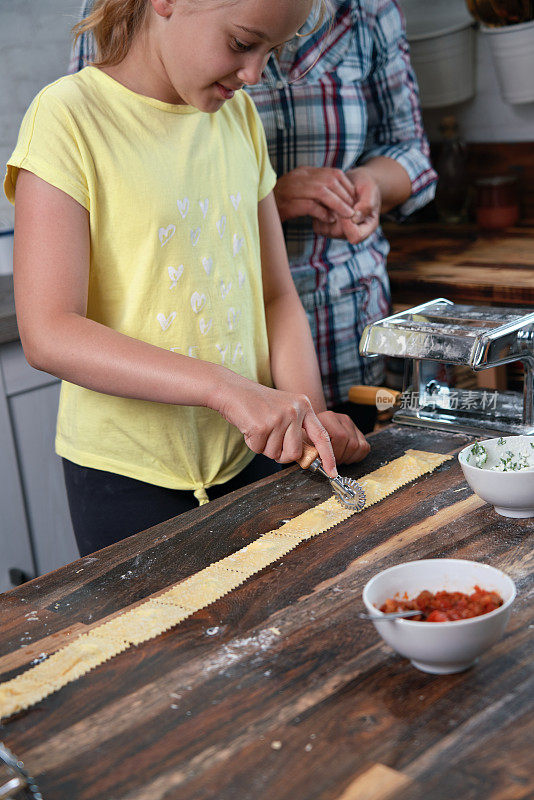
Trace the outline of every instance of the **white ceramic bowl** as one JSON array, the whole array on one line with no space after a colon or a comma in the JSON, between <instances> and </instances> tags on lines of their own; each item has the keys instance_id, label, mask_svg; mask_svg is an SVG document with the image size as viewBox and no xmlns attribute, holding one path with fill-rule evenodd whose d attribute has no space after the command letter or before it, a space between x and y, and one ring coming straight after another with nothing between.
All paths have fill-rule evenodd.
<instances>
[{"instance_id":1,"label":"white ceramic bowl","mask_svg":"<svg viewBox=\"0 0 534 800\"><path fill-rule=\"evenodd\" d=\"M411 599L425 589L434 593L441 590L471 593L477 584L481 589L497 591L504 601L501 607L484 615L464 620L445 622L422 622L405 619L373 621L376 629L385 642L401 655L411 660L413 666L425 672L436 674L448 674L464 671L475 663L480 655L501 637L509 618L516 591L513 581L504 572L485 564L468 560L439 558L407 562L382 571L373 577L365 586L362 594L367 611L372 614L380 614L379 608L388 598L401 597L406 592Z\"/></svg>"},{"instance_id":2,"label":"white ceramic bowl","mask_svg":"<svg viewBox=\"0 0 534 800\"><path fill-rule=\"evenodd\" d=\"M487 451L487 460L482 466L476 466L475 459L472 453L473 443L464 448L458 455L459 462L468 483L475 493L481 498L494 506L497 513L503 516L518 518L534 517L534 436L505 436L479 442ZM500 472L492 470L509 451L516 458L522 454L530 458L531 469L516 471Z\"/></svg>"}]
</instances>

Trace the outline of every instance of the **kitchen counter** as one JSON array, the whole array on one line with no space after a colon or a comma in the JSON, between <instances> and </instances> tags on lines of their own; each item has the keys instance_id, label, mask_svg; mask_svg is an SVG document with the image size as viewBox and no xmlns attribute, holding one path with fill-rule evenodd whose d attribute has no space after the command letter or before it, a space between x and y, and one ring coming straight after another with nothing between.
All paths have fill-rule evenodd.
<instances>
[{"instance_id":1,"label":"kitchen counter","mask_svg":"<svg viewBox=\"0 0 534 800\"><path fill-rule=\"evenodd\" d=\"M0 344L17 340L19 337L16 319L13 288L13 275L0 275Z\"/></svg>"},{"instance_id":2,"label":"kitchen counter","mask_svg":"<svg viewBox=\"0 0 534 800\"><path fill-rule=\"evenodd\" d=\"M409 307L441 296L461 304L472 304L534 307L534 226L524 226L496 232L483 232L473 225L424 224L386 225L385 232L391 246L388 262L393 304Z\"/></svg>"},{"instance_id":3,"label":"kitchen counter","mask_svg":"<svg viewBox=\"0 0 534 800\"><path fill-rule=\"evenodd\" d=\"M372 507L298 547L234 591L165 634L121 654L0 726L0 739L23 760L47 800L302 800L435 800L533 797L534 783L528 739L533 704L532 673L528 660L528 640L534 612L528 601L534 521L501 518L469 490L455 458ZM330 495L327 482L293 467L35 580L0 596L0 680L10 679L43 653L50 653L90 627L229 554ZM384 644L370 623L358 619L363 585L374 573L404 560L448 556L484 561L504 569L516 582L519 591L505 635L472 669L460 674L436 677L418 671ZM371 437L372 450L365 462L342 471L356 478L413 448L456 454L469 439L462 435L392 425Z\"/></svg>"}]
</instances>

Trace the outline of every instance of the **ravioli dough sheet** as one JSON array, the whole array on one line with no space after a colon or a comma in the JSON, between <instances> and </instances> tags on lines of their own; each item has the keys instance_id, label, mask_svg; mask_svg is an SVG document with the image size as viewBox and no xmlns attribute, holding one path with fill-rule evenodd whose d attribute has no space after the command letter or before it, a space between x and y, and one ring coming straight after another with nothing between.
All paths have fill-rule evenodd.
<instances>
[{"instance_id":1,"label":"ravioli dough sheet","mask_svg":"<svg viewBox=\"0 0 534 800\"><path fill-rule=\"evenodd\" d=\"M196 612L232 591L253 575L287 554L300 543L328 530L357 513L340 505L334 496L326 501L306 511L275 530L266 533L255 541L135 607L94 628L20 675L0 685L0 718L4 719L33 705L133 645L138 645L165 632ZM407 449L406 454L358 480L365 490L366 502L364 509L378 502L404 485L423 475L432 471L453 456Z\"/></svg>"}]
</instances>

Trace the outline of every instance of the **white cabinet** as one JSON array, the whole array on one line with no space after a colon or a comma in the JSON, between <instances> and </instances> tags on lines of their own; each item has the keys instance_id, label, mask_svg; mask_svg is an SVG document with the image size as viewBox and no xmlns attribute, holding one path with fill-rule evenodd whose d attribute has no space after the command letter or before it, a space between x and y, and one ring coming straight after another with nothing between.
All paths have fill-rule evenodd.
<instances>
[{"instance_id":1,"label":"white cabinet","mask_svg":"<svg viewBox=\"0 0 534 800\"><path fill-rule=\"evenodd\" d=\"M48 572L77 558L78 554L69 514L61 461L54 451L55 427L60 383L55 377L31 368L26 361L19 341L0 345L0 592L13 587L9 579L9 569L18 568L32 576Z\"/></svg>"},{"instance_id":2,"label":"white cabinet","mask_svg":"<svg viewBox=\"0 0 534 800\"><path fill-rule=\"evenodd\" d=\"M0 370L0 592L13 587L9 578L9 570L14 567L29 575L35 574L34 560L31 547L18 466L18 462L11 424L9 408Z\"/></svg>"}]
</instances>

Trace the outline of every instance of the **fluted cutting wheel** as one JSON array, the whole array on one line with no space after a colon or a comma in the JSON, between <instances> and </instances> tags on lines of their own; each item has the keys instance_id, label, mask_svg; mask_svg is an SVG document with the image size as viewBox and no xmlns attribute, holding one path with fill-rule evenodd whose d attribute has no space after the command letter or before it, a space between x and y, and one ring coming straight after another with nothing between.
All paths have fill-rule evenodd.
<instances>
[{"instance_id":1,"label":"fluted cutting wheel","mask_svg":"<svg viewBox=\"0 0 534 800\"><path fill-rule=\"evenodd\" d=\"M18 800L43 800L42 795L37 785L33 779L27 772L22 761L18 760L11 751L0 742L0 765L4 764L7 770L10 779L7 784L3 786L0 783L0 793L4 789L10 793L6 796ZM5 793L0 795L2 797L6 797Z\"/></svg>"},{"instance_id":2,"label":"fluted cutting wheel","mask_svg":"<svg viewBox=\"0 0 534 800\"><path fill-rule=\"evenodd\" d=\"M348 488L354 492L354 498L338 493L338 498L342 504L354 511L359 512L364 508L366 500L365 492L361 485L356 480L344 477L341 477L340 479L344 487Z\"/></svg>"}]
</instances>

